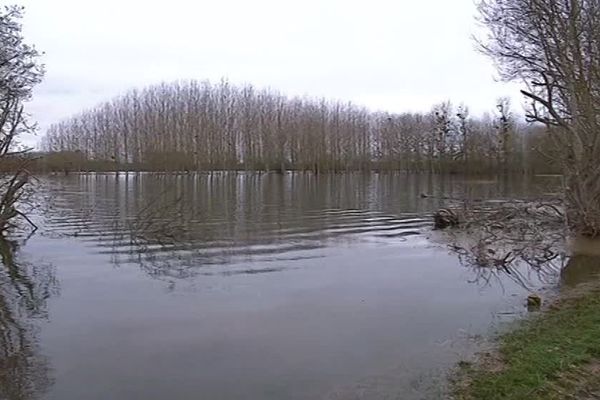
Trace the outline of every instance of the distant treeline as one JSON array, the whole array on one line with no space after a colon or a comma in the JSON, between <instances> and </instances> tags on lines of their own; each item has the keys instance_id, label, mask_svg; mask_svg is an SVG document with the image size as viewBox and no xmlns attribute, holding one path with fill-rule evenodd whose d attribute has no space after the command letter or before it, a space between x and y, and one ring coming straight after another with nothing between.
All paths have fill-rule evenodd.
<instances>
[{"instance_id":1,"label":"distant treeline","mask_svg":"<svg viewBox=\"0 0 600 400\"><path fill-rule=\"evenodd\" d=\"M362 107L347 103L305 98L288 98L272 90L258 90L250 86L236 87L224 80L217 84L194 81L187 81L153 86L142 90L135 90L50 127L42 141L42 150L48 153L41 164L47 169L118 170L311 170L316 172L358 170L395 170L445 172L552 172L537 149L544 147L546 136L544 128L517 124L506 99L500 99L493 112L480 118L471 117L466 106L453 107L449 101L434 106L431 112L394 114L369 111Z\"/></svg>"}]
</instances>

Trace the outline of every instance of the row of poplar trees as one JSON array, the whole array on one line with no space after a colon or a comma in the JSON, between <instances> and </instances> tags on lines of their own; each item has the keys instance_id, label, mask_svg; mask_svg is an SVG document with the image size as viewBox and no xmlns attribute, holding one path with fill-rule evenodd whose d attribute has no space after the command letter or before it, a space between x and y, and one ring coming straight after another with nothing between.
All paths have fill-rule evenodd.
<instances>
[{"instance_id":1,"label":"row of poplar trees","mask_svg":"<svg viewBox=\"0 0 600 400\"><path fill-rule=\"evenodd\" d=\"M454 107L448 102L438 104L428 113L407 113L401 114L375 113L350 103L304 98L288 98L272 90L258 90L250 86L235 86L224 80L216 84L206 82L190 81L156 85L142 90L135 90L50 127L42 142L43 150L64 155L66 161L77 154L80 161L95 161L96 168L155 170L213 170L218 169L335 171L381 169L440 172L497 171L523 171L532 168L532 141L539 136L530 128L516 125L507 100L500 98L494 112L481 118L472 118L465 106Z\"/></svg>"}]
</instances>

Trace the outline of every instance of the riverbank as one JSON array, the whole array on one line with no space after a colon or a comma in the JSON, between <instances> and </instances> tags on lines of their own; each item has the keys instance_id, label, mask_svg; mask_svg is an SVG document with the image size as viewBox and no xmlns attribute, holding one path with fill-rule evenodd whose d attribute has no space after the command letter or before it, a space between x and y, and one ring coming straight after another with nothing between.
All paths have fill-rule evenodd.
<instances>
[{"instance_id":1,"label":"riverbank","mask_svg":"<svg viewBox=\"0 0 600 400\"><path fill-rule=\"evenodd\" d=\"M475 363L461 362L454 384L454 398L458 400L541 399L600 399L600 282L579 287L564 294L538 315L529 319L518 323L514 329L500 336L495 350L482 354Z\"/></svg>"}]
</instances>

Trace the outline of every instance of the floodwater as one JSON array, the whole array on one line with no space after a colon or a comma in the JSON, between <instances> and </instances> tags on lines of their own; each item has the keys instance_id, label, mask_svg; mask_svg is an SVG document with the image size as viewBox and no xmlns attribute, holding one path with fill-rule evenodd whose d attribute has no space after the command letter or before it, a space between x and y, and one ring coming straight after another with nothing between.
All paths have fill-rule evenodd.
<instances>
[{"instance_id":1,"label":"floodwater","mask_svg":"<svg viewBox=\"0 0 600 400\"><path fill-rule=\"evenodd\" d=\"M192 175L96 174L41 178L37 211L32 215L41 228L34 236L2 243L4 269L0 275L0 399L145 399L276 399L444 399L445 371L472 351L479 335L488 335L504 323L523 313L527 290L510 279L481 280L476 272L463 264L432 231L431 213L445 203L437 197L467 197L477 199L524 197L544 189L523 181L470 181L457 177L437 177L400 174L342 174L338 175L213 173ZM531 276L534 288L554 283Z\"/></svg>"}]
</instances>

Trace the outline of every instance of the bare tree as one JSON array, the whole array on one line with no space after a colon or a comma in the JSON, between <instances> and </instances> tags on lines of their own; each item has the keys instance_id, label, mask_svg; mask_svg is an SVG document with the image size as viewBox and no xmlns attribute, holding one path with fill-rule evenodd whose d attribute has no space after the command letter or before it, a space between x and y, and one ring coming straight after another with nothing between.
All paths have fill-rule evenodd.
<instances>
[{"instance_id":1,"label":"bare tree","mask_svg":"<svg viewBox=\"0 0 600 400\"><path fill-rule=\"evenodd\" d=\"M467 106L461 105L458 110L456 116L458 120L458 125L457 129L458 131L459 149L457 155L461 157L463 161L465 170L468 166L470 153L469 144L470 137L469 110Z\"/></svg>"},{"instance_id":2,"label":"bare tree","mask_svg":"<svg viewBox=\"0 0 600 400\"><path fill-rule=\"evenodd\" d=\"M469 115L465 105L454 111L450 102L439 104L429 113L374 113L353 104L322 99L288 98L275 91L255 89L249 85L237 87L225 81L213 85L207 82L185 81L158 85L130 92L50 127L43 139L43 149L52 153L45 158L45 167L55 170L69 170L83 165L82 169L195 170L272 170L281 172L289 169L320 172L379 169L421 171L441 173L461 171L499 172L499 130L496 118L476 118ZM511 173L517 165L506 162L504 172ZM512 154L519 159L530 159L524 155ZM509 145L506 152L515 150Z\"/></svg>"},{"instance_id":3,"label":"bare tree","mask_svg":"<svg viewBox=\"0 0 600 400\"><path fill-rule=\"evenodd\" d=\"M504 173L508 172L509 164L511 161L513 146L514 126L512 114L510 110L510 101L507 97L497 99L497 119L496 123L497 141L497 151L498 165Z\"/></svg>"},{"instance_id":4,"label":"bare tree","mask_svg":"<svg viewBox=\"0 0 600 400\"><path fill-rule=\"evenodd\" d=\"M531 104L527 117L531 121L544 123L550 128L551 136L558 155L556 161L560 162L565 176L565 193L568 221L575 233L587 236L600 236L600 136L600 2L593 0L483 0L479 6L482 21L489 30L488 38L481 43L482 50L496 61L502 77L508 80L521 79L527 83L527 90L522 91Z\"/></svg>"},{"instance_id":5,"label":"bare tree","mask_svg":"<svg viewBox=\"0 0 600 400\"><path fill-rule=\"evenodd\" d=\"M2 176L0 180L0 233L12 226L11 220L18 215L28 218L18 210L17 205L24 193L25 188L29 180L29 174L26 168L27 158L18 159L26 153L29 149L18 147L16 141L20 134L33 131L36 127L30 124L24 109L24 102L30 99L33 87L40 82L43 75L43 66L38 63L39 53L32 47L23 42L20 20L22 16L23 7L9 6L0 11L0 163L16 162L16 171L10 174Z\"/></svg>"}]
</instances>

